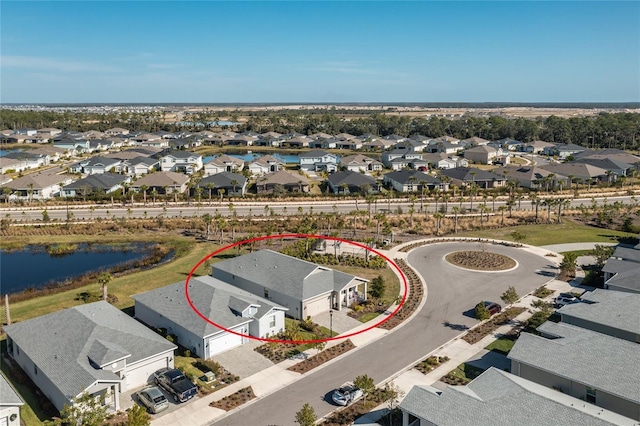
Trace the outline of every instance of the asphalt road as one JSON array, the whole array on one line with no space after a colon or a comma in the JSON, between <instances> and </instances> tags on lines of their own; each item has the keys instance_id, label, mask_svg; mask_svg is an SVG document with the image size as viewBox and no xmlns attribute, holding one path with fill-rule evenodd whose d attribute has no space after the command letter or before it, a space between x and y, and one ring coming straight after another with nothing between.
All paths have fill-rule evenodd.
<instances>
[{"instance_id":1,"label":"asphalt road","mask_svg":"<svg viewBox=\"0 0 640 426\"><path fill-rule=\"evenodd\" d=\"M376 383L389 379L461 333L461 328L474 325L478 321L464 314L480 301L486 299L500 302L499 296L512 284L522 296L548 281L554 269L545 258L530 253L524 250L492 245L487 246L488 250L506 254L517 260L519 264L515 270L499 273L471 272L446 264L443 258L448 252L467 249L478 250L478 243L444 243L430 245L411 251L408 260L409 264L415 267L422 276L427 278L428 294L427 301L422 310L405 325L382 338L363 347L335 362L305 376L296 382L253 403L238 411L211 424L230 426L293 425L296 412L308 401L318 416L325 416L337 407L327 402L329 394L336 387L358 375L366 374L372 377Z\"/></svg>"},{"instance_id":2,"label":"asphalt road","mask_svg":"<svg viewBox=\"0 0 640 426\"><path fill-rule=\"evenodd\" d=\"M136 218L164 216L169 217L185 217L200 216L206 213L213 215L230 216L264 216L265 214L294 215L301 211L305 213L330 213L334 212L347 213L354 211L368 212L370 206L372 214L391 211L396 212L398 208L407 213L413 204L405 200L397 200L389 202L381 199L369 206L361 198L357 203L352 199L336 199L336 201L322 201L278 202L274 200L268 203L234 202L231 209L228 202L204 201L199 205L194 202L176 206L172 201L166 205L158 201L154 205L150 202L145 206L138 202L133 206L117 203L107 206L55 205L50 205L34 201L30 206L0 205L0 216L16 221L39 222L43 220L43 210L47 210L50 220L65 221L70 212L73 220L94 220L98 218L128 217ZM425 211L433 213L437 209L434 202L421 203L418 198L413 205L416 212ZM570 199L571 207L588 206L592 205L592 198ZM607 203L611 204L617 201L626 204L631 203L632 199L629 195L618 197L606 197ZM472 206L476 208L481 202L486 202L490 210L494 205L491 199L485 200L477 196ZM533 210L530 201L523 200L514 210ZM449 215L453 206L472 207L470 202L461 203L449 201ZM539 210L541 216L546 216L546 207L540 205ZM495 209L505 204L505 200L496 200ZM594 198L601 205L604 198ZM440 201L438 208L442 206Z\"/></svg>"}]
</instances>

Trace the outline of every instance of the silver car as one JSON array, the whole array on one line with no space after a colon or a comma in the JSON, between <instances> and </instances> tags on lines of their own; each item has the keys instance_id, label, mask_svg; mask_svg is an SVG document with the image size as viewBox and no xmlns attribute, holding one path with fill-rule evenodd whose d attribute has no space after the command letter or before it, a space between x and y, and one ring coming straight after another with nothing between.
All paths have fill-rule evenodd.
<instances>
[{"instance_id":1,"label":"silver car","mask_svg":"<svg viewBox=\"0 0 640 426\"><path fill-rule=\"evenodd\" d=\"M345 406L350 404L350 403L363 396L363 391L351 383L347 383L342 386L334 391L332 395L332 401L338 405Z\"/></svg>"},{"instance_id":2,"label":"silver car","mask_svg":"<svg viewBox=\"0 0 640 426\"><path fill-rule=\"evenodd\" d=\"M155 414L161 412L169 407L169 402L165 396L162 392L158 387L153 386L144 389L136 393L139 402L146 408L148 412Z\"/></svg>"}]
</instances>

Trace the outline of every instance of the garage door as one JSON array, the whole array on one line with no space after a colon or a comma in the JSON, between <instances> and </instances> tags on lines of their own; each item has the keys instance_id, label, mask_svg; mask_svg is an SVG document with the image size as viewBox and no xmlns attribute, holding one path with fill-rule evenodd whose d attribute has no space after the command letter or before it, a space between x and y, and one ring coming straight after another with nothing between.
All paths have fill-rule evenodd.
<instances>
[{"instance_id":1,"label":"garage door","mask_svg":"<svg viewBox=\"0 0 640 426\"><path fill-rule=\"evenodd\" d=\"M330 295L311 302L307 302L306 307L306 315L313 317L318 314L323 312L327 312L330 308Z\"/></svg>"},{"instance_id":2,"label":"garage door","mask_svg":"<svg viewBox=\"0 0 640 426\"><path fill-rule=\"evenodd\" d=\"M225 332L220 336L209 339L209 357L235 347L240 346L243 342L243 337L232 333Z\"/></svg>"},{"instance_id":3,"label":"garage door","mask_svg":"<svg viewBox=\"0 0 640 426\"><path fill-rule=\"evenodd\" d=\"M8 426L8 419L7 417L4 417L0 418L0 426Z\"/></svg>"},{"instance_id":4,"label":"garage door","mask_svg":"<svg viewBox=\"0 0 640 426\"><path fill-rule=\"evenodd\" d=\"M125 380L127 388L122 390L137 388L144 385L152 381L152 376L154 372L162 368L170 367L167 356L160 359L152 360L139 366L136 366L132 369L128 369Z\"/></svg>"}]
</instances>

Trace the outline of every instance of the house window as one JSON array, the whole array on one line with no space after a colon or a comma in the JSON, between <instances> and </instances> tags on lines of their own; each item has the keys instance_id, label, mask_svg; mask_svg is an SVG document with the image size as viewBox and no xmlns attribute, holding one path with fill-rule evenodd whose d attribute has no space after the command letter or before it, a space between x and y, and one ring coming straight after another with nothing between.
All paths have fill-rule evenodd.
<instances>
[{"instance_id":1,"label":"house window","mask_svg":"<svg viewBox=\"0 0 640 426\"><path fill-rule=\"evenodd\" d=\"M34 372L36 376L38 374L38 370L37 366L34 365Z\"/></svg>"},{"instance_id":2,"label":"house window","mask_svg":"<svg viewBox=\"0 0 640 426\"><path fill-rule=\"evenodd\" d=\"M269 297L269 290L266 288L264 288L264 298L268 299Z\"/></svg>"},{"instance_id":3,"label":"house window","mask_svg":"<svg viewBox=\"0 0 640 426\"><path fill-rule=\"evenodd\" d=\"M595 404L596 402L596 390L595 388L587 387L586 394L586 401L590 403Z\"/></svg>"},{"instance_id":4,"label":"house window","mask_svg":"<svg viewBox=\"0 0 640 426\"><path fill-rule=\"evenodd\" d=\"M276 316L274 315L272 315L270 319L270 322L269 327L272 328L276 326Z\"/></svg>"}]
</instances>

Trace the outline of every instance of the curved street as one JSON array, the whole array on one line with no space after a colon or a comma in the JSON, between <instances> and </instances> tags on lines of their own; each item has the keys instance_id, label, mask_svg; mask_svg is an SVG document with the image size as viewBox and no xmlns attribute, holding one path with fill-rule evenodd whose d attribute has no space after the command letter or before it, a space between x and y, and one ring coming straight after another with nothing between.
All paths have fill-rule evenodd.
<instances>
[{"instance_id":1,"label":"curved street","mask_svg":"<svg viewBox=\"0 0 640 426\"><path fill-rule=\"evenodd\" d=\"M500 295L511 285L515 287L519 295L523 295L546 283L556 271L554 265L543 256L545 251L523 248L513 248L497 245L487 245L485 249L510 256L518 262L518 267L511 271L494 273L469 271L449 265L443 258L449 252L461 250L480 250L479 243L440 243L428 245L412 250L407 257L407 261L427 282L427 299L422 309L407 322L383 337L346 355L336 361L305 375L297 381L234 412L211 423L242 426L251 425L294 425L295 413L308 401L319 417L325 416L337 407L328 402L327 397L332 390L343 383L363 374L369 375L378 383L388 380L460 334L462 329L478 323L468 314L480 300L500 301Z\"/></svg>"}]
</instances>

